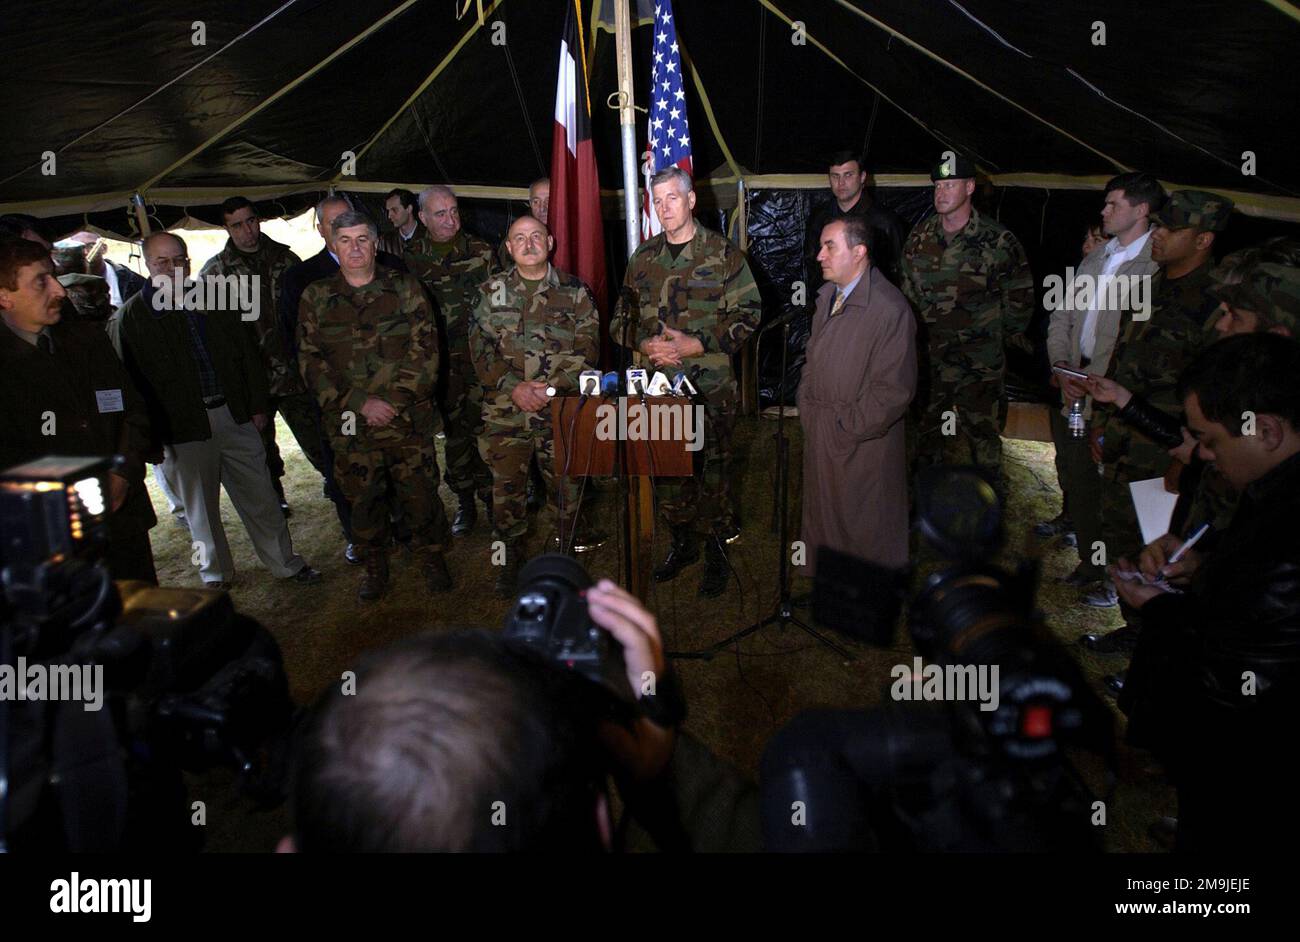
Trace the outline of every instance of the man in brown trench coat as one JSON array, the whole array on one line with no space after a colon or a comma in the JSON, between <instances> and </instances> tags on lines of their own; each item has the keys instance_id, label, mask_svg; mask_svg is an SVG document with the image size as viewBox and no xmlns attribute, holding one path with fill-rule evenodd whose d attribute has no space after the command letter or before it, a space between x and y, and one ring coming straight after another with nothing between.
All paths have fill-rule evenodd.
<instances>
[{"instance_id":1,"label":"man in brown trench coat","mask_svg":"<svg viewBox=\"0 0 1300 942\"><path fill-rule=\"evenodd\" d=\"M904 416L916 388L915 319L904 297L870 261L864 221L850 217L827 224L821 232L818 258L827 281L818 295L797 402L804 434L802 541L806 548L804 575L812 576L818 546L828 546L892 568L908 563L908 500Z\"/></svg>"}]
</instances>

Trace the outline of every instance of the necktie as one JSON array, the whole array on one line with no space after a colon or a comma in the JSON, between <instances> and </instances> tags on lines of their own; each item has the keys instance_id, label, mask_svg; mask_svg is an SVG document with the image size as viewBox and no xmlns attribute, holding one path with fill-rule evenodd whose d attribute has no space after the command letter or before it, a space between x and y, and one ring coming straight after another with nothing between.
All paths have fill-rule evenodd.
<instances>
[{"instance_id":1,"label":"necktie","mask_svg":"<svg viewBox=\"0 0 1300 942\"><path fill-rule=\"evenodd\" d=\"M829 316L833 317L841 311L847 298L843 291L837 291L836 298L830 311Z\"/></svg>"},{"instance_id":2,"label":"necktie","mask_svg":"<svg viewBox=\"0 0 1300 942\"><path fill-rule=\"evenodd\" d=\"M47 355L52 355L53 351L52 342L48 334L42 332L37 335L37 347Z\"/></svg>"}]
</instances>

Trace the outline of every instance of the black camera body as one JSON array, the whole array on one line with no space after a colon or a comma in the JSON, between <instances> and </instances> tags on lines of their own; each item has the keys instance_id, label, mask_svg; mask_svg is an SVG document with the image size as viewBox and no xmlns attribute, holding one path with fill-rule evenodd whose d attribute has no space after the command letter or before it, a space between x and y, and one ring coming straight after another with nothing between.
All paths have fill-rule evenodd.
<instances>
[{"instance_id":1,"label":"black camera body","mask_svg":"<svg viewBox=\"0 0 1300 942\"><path fill-rule=\"evenodd\" d=\"M114 583L102 559L107 540L106 472L111 459L46 458L0 473L0 666L49 674L88 671L102 680L98 705L42 699L0 703L0 844L11 849L102 851L161 846L186 850L199 830L189 826L181 772L230 765L239 771L242 785L264 801L275 796L280 786L259 779L258 755L272 733L287 732L293 709L280 651L273 637L254 620L238 614L226 592L159 587L137 582Z\"/></svg>"},{"instance_id":2,"label":"black camera body","mask_svg":"<svg viewBox=\"0 0 1300 942\"><path fill-rule=\"evenodd\" d=\"M618 701L631 705L636 699L628 683L622 649L611 637L592 622L583 593L592 583L587 573L577 561L567 555L552 553L535 557L522 568L519 578L520 589L504 623L504 636L512 647L529 653L562 670L577 674L604 689Z\"/></svg>"},{"instance_id":3,"label":"black camera body","mask_svg":"<svg viewBox=\"0 0 1300 942\"><path fill-rule=\"evenodd\" d=\"M809 711L797 717L769 743L762 766L764 832L769 849L791 851L864 850L1067 851L1100 850L1099 829L1091 826L1092 796L1068 760L1075 747L1110 758L1114 745L1111 713L1087 684L1078 664L1051 635L1035 605L1038 569L1030 562L1009 573L988 563L1002 543L1000 506L991 483L974 469L940 469L924 472L917 486L917 526L949 564L930 575L908 607L908 623L918 655L912 668L899 664L884 705L872 711ZM891 646L903 598L904 575L824 549L818 558L814 618L882 646ZM804 821L791 820L795 802L806 814ZM979 697L970 695L978 677ZM927 694L933 680L938 697Z\"/></svg>"}]
</instances>

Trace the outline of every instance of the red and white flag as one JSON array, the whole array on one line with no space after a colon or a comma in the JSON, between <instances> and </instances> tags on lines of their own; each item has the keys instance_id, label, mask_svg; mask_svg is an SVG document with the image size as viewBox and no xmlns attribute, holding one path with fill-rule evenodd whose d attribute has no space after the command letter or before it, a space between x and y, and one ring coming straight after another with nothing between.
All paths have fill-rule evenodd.
<instances>
[{"instance_id":1,"label":"red and white flag","mask_svg":"<svg viewBox=\"0 0 1300 942\"><path fill-rule=\"evenodd\" d=\"M602 313L607 306L607 281L599 183L592 140L590 102L579 0L570 0L560 47L552 153L549 226L556 243L554 265L586 281Z\"/></svg>"}]
</instances>

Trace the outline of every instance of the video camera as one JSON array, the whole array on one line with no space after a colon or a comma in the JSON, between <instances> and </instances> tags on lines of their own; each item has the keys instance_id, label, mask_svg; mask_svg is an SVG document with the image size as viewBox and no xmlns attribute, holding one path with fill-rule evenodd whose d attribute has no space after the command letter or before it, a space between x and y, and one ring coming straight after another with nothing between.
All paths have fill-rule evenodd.
<instances>
[{"instance_id":1,"label":"video camera","mask_svg":"<svg viewBox=\"0 0 1300 942\"><path fill-rule=\"evenodd\" d=\"M916 526L947 564L928 576L909 607L908 623L919 658L895 668L886 705L871 711L810 711L800 715L770 742L762 762L763 822L768 849L786 851L865 850L1023 851L1099 849L1099 829L1091 825L1093 798L1066 755L1076 747L1110 758L1114 746L1111 713L1087 684L1077 664L1052 637L1034 603L1038 575L1036 563L1022 563L1013 574L990 564L1002 542L1001 508L992 484L975 470L938 468L922 473L917 486ZM884 647L891 647L907 575L823 548L818 556L813 619Z\"/></svg>"},{"instance_id":2,"label":"video camera","mask_svg":"<svg viewBox=\"0 0 1300 942\"><path fill-rule=\"evenodd\" d=\"M255 620L237 614L227 593L208 590L160 588L139 582L114 583L102 559L109 537L106 476L112 459L48 457L0 473L0 801L0 850L63 848L82 851L194 846L181 774L227 764L239 770L243 787L263 799L279 797L279 784L262 780L259 754L272 733L286 731L293 711L278 645ZM85 692L84 686L55 688L30 681L71 677L98 678L99 706L67 697L69 690Z\"/></svg>"}]
</instances>

